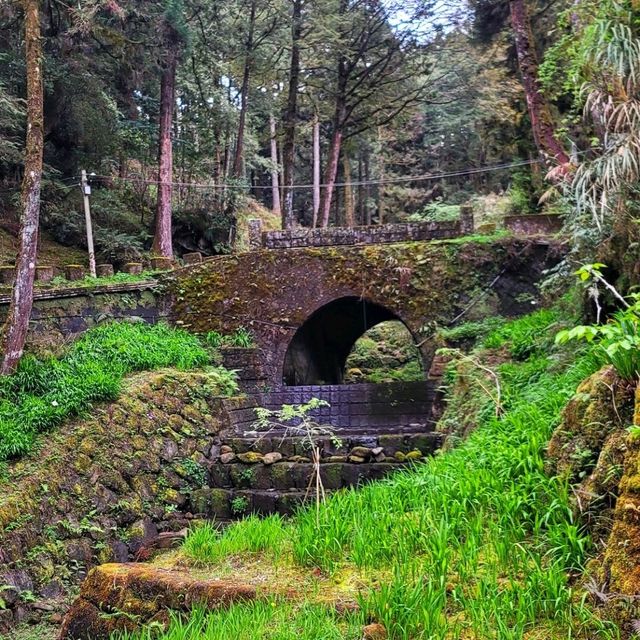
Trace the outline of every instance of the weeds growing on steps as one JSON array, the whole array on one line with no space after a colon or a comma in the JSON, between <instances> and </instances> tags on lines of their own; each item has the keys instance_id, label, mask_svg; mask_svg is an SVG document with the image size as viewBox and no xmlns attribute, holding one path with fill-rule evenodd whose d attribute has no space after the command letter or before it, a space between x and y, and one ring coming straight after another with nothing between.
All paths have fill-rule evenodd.
<instances>
[{"instance_id":1,"label":"weeds growing on steps","mask_svg":"<svg viewBox=\"0 0 640 640\"><path fill-rule=\"evenodd\" d=\"M27 453L32 446L36 435L60 424L65 418L85 411L93 402L112 400L118 395L123 377L132 372L174 366L181 369L187 369L208 364L210 356L196 337L184 331L171 328L163 324L152 326L144 324L109 323L90 330L69 348L63 356L40 359L30 355L24 356L15 375L0 378L0 461Z\"/></svg>"},{"instance_id":2,"label":"weeds growing on steps","mask_svg":"<svg viewBox=\"0 0 640 640\"><path fill-rule=\"evenodd\" d=\"M498 367L504 390L502 416L496 417L491 409L482 412L478 429L457 448L382 481L335 494L322 505L318 517L314 509L302 510L290 521L251 518L219 533L207 528L192 532L185 545L186 554L201 564L217 562L224 553L260 552L264 562L276 562L277 554L287 553L289 561L330 572L346 567L378 569L383 584L363 586L358 598L363 620L383 623L393 640L470 638L486 640L521 640L525 638L607 640L618 638L618 630L591 611L571 581L582 570L591 549L591 541L572 517L567 483L544 474L543 452L562 410L580 381L599 368L601 361L590 351L568 353L553 347L556 317L545 311L508 324L487 338L486 344L510 350L516 361ZM252 623L266 605L248 604L209 614L197 613L197 624L174 621L167 633L157 635L164 640L210 640L224 637L289 638L287 625L265 629ZM277 614L286 617L300 640L334 637L336 615L326 610L313 610L318 617L312 629L297 625L297 609L288 604ZM481 393L478 402L490 402ZM142 638L156 637L145 631Z\"/></svg>"}]
</instances>

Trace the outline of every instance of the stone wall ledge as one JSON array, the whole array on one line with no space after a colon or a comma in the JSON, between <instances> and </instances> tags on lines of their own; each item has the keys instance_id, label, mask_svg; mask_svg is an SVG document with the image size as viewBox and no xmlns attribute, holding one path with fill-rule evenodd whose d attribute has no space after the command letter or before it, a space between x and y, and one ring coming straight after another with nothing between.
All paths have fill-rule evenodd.
<instances>
[{"instance_id":1,"label":"stone wall ledge","mask_svg":"<svg viewBox=\"0 0 640 640\"><path fill-rule=\"evenodd\" d=\"M36 287L34 290L34 300L50 300L104 294L127 293L127 292L151 290L155 289L159 284L157 280L146 280L140 282L105 285L66 287L60 287L48 289L40 289ZM6 305L11 303L11 293L0 294L0 305Z\"/></svg>"}]
</instances>

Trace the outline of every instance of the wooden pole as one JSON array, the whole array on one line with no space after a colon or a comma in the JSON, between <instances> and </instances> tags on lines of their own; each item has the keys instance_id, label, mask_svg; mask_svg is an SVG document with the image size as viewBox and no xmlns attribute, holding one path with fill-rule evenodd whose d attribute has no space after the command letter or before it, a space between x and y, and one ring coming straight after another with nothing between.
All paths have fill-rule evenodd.
<instances>
[{"instance_id":1,"label":"wooden pole","mask_svg":"<svg viewBox=\"0 0 640 640\"><path fill-rule=\"evenodd\" d=\"M83 196L86 227L87 240L89 259L89 268L91 277L96 277L96 266L91 217L90 204L91 187L88 185L86 169L81 171L81 184Z\"/></svg>"},{"instance_id":2,"label":"wooden pole","mask_svg":"<svg viewBox=\"0 0 640 640\"><path fill-rule=\"evenodd\" d=\"M320 207L320 190L321 170L320 147L320 125L318 115L315 113L313 123L313 219L312 224L313 228L316 228L318 221L318 215Z\"/></svg>"}]
</instances>

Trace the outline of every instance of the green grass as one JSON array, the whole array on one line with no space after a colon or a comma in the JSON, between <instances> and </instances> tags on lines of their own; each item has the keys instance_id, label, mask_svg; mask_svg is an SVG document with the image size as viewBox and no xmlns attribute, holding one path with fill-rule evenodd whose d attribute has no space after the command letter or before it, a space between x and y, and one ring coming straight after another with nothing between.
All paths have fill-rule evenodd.
<instances>
[{"instance_id":1,"label":"green grass","mask_svg":"<svg viewBox=\"0 0 640 640\"><path fill-rule=\"evenodd\" d=\"M278 515L272 515L263 519L252 515L221 531L209 523L203 523L190 531L184 543L183 548L185 555L197 564L209 564L240 553L255 553L269 550L276 553L281 552L281 546L286 538L286 534L282 517Z\"/></svg>"},{"instance_id":2,"label":"green grass","mask_svg":"<svg viewBox=\"0 0 640 640\"><path fill-rule=\"evenodd\" d=\"M146 271L140 274L130 274L122 272L116 273L113 276L96 278L88 276L80 280L70 281L61 276L56 277L49 283L36 283L37 288L59 288L82 287L91 288L108 285L136 283L151 280L158 276L167 273L163 271Z\"/></svg>"},{"instance_id":3,"label":"green grass","mask_svg":"<svg viewBox=\"0 0 640 640\"><path fill-rule=\"evenodd\" d=\"M561 315L556 309L542 309L533 313L507 323L491 332L484 340L483 345L487 348L495 349L506 346L511 356L517 360L524 360L532 353L551 349L550 340L560 328Z\"/></svg>"},{"instance_id":4,"label":"green grass","mask_svg":"<svg viewBox=\"0 0 640 640\"><path fill-rule=\"evenodd\" d=\"M310 605L294 606L289 603L274 600L256 602L248 604L234 604L227 610L207 612L197 608L188 620L183 619L174 615L167 633L160 636L157 628L148 628L140 634L123 633L116 636L119 640L154 640L161 637L165 640L321 640L360 640L362 636L363 617L361 613L352 613L340 616L330 609L319 605Z\"/></svg>"},{"instance_id":5,"label":"green grass","mask_svg":"<svg viewBox=\"0 0 640 640\"><path fill-rule=\"evenodd\" d=\"M170 366L182 369L188 369L208 364L211 357L195 336L162 324L154 325L123 323L108 323L92 329L85 334L62 356L39 359L32 355L24 356L15 375L0 378L0 461L25 454L30 450L37 435L58 425L65 419L85 411L95 402L113 400L118 396L123 378L136 371L157 369Z\"/></svg>"},{"instance_id":6,"label":"green grass","mask_svg":"<svg viewBox=\"0 0 640 640\"><path fill-rule=\"evenodd\" d=\"M233 525L222 534L204 528L190 534L184 550L200 564L216 563L227 553L239 554L264 549L264 562L272 562L283 547L296 564L330 573L350 567L370 574L372 568L383 579L380 585L363 586L359 596L362 620L384 623L392 640L473 638L491 640L523 640L527 638L609 640L620 638L615 626L601 619L588 607L571 578L582 571L592 549L590 539L573 517L570 502L571 487L564 481L544 474L544 450L561 412L580 382L603 364L591 351L569 352L552 347L556 315L541 311L503 326L487 338L487 344L506 347L520 360L500 366L506 412L499 418L489 411L482 412L478 429L460 446L388 479L359 488L336 493L319 509L302 510L290 521L253 519ZM331 611L314 609L315 622L312 628L297 627L298 610L291 605L278 605L279 624L251 629L266 604L235 605L229 612L197 613L196 631L186 629L189 623L175 621L161 639L242 637L261 638L287 638L289 624L301 640L333 637L337 619Z\"/></svg>"}]
</instances>

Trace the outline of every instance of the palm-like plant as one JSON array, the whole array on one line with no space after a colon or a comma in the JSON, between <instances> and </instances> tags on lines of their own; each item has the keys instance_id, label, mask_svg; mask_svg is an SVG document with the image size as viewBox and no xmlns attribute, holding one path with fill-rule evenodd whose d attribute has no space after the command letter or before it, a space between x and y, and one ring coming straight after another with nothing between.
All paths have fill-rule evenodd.
<instances>
[{"instance_id":1,"label":"palm-like plant","mask_svg":"<svg viewBox=\"0 0 640 640\"><path fill-rule=\"evenodd\" d=\"M582 91L586 119L591 120L598 135L600 148L597 156L578 165L571 184L571 191L580 212L590 213L598 229L602 231L608 222L625 213L627 199L637 187L640 175L640 27L633 11L631 0L609 0L606 7L600 6L594 21L588 28L590 46L584 49L584 59L579 72L583 78Z\"/></svg>"}]
</instances>

